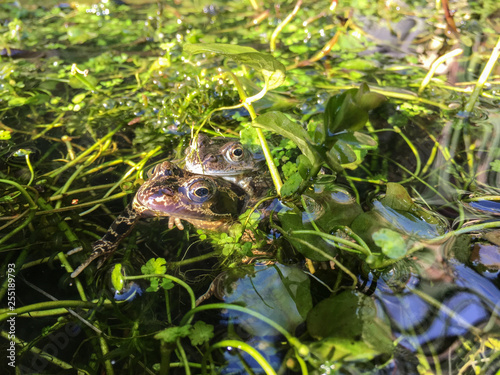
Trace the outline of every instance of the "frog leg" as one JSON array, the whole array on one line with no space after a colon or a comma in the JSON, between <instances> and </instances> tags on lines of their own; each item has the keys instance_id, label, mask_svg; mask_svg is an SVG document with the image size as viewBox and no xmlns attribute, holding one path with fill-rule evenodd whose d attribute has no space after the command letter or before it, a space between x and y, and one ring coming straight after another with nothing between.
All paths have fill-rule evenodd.
<instances>
[{"instance_id":1,"label":"frog leg","mask_svg":"<svg viewBox=\"0 0 500 375\"><path fill-rule=\"evenodd\" d=\"M140 213L133 209L132 204L129 204L123 212L116 218L102 238L92 244L92 251L87 260L84 261L71 275L72 279L76 277L92 262L99 257L98 269L102 265L107 258L115 251L118 245L124 237L126 237L135 226L141 217L142 217ZM77 252L78 248L70 251L68 254L72 254Z\"/></svg>"}]
</instances>

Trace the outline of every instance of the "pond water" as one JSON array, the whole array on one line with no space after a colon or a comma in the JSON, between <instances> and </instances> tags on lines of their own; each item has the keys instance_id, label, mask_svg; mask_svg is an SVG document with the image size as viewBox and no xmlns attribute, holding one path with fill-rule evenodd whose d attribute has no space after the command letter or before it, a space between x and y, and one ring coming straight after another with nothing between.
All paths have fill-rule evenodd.
<instances>
[{"instance_id":1,"label":"pond water","mask_svg":"<svg viewBox=\"0 0 500 375\"><path fill-rule=\"evenodd\" d=\"M0 4L0 295L1 347L7 373L164 374L496 374L500 373L500 130L499 6L494 2L309 1L267 3L259 1L99 1L68 2L7 2ZM194 173L188 169L198 162L205 164Z\"/></svg>"}]
</instances>

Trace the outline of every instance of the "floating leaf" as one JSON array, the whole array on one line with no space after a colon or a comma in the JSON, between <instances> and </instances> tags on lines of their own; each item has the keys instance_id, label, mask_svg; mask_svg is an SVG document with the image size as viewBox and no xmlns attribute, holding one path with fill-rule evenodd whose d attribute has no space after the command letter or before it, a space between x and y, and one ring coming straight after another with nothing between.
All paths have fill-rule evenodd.
<instances>
[{"instance_id":1,"label":"floating leaf","mask_svg":"<svg viewBox=\"0 0 500 375\"><path fill-rule=\"evenodd\" d=\"M365 82L357 89L351 89L330 98L326 106L324 114L324 125L329 135L333 135L338 132L344 130L355 131L364 127L368 119L368 111L375 108L387 99L381 94L371 92Z\"/></svg>"},{"instance_id":2,"label":"floating leaf","mask_svg":"<svg viewBox=\"0 0 500 375\"><path fill-rule=\"evenodd\" d=\"M185 51L194 54L210 52L226 56L238 62L253 68L263 74L266 82L267 89L271 90L278 87L284 82L286 75L286 69L284 65L272 56L265 53L259 52L253 48L229 44L207 43L201 44L187 44L183 47Z\"/></svg>"},{"instance_id":3,"label":"floating leaf","mask_svg":"<svg viewBox=\"0 0 500 375\"><path fill-rule=\"evenodd\" d=\"M372 237L376 245L380 247L383 253L388 257L392 259L398 259L403 257L406 255L407 247L405 242L403 238L399 233L387 228L384 228L379 230L372 234Z\"/></svg>"},{"instance_id":4,"label":"floating leaf","mask_svg":"<svg viewBox=\"0 0 500 375\"><path fill-rule=\"evenodd\" d=\"M406 190L401 184L395 183L387 183L386 196L380 201L385 205L393 209L405 211L409 211L414 204L412 199Z\"/></svg>"},{"instance_id":5,"label":"floating leaf","mask_svg":"<svg viewBox=\"0 0 500 375\"><path fill-rule=\"evenodd\" d=\"M376 317L376 305L372 299L362 294L352 291L346 291L326 299L317 304L309 313L306 321L309 334L317 339L334 339L333 343L341 343L336 341L341 339L363 342L380 353L388 353L392 352L392 342L390 328Z\"/></svg>"}]
</instances>

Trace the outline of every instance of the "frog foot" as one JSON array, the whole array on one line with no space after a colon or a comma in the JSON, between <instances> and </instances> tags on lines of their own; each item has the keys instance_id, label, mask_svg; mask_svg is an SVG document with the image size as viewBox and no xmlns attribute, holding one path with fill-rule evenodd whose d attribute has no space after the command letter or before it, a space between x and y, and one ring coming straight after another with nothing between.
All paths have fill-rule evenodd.
<instances>
[{"instance_id":1,"label":"frog foot","mask_svg":"<svg viewBox=\"0 0 500 375\"><path fill-rule=\"evenodd\" d=\"M184 230L184 226L182 223L180 218L176 217L170 216L168 220L168 227L169 229L173 229L175 225L179 230Z\"/></svg>"}]
</instances>

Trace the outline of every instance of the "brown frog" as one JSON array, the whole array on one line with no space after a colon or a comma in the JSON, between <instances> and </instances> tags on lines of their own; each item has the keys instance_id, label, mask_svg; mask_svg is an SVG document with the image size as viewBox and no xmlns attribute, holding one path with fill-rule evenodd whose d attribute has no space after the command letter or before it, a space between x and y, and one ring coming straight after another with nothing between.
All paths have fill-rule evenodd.
<instances>
[{"instance_id":1,"label":"brown frog","mask_svg":"<svg viewBox=\"0 0 500 375\"><path fill-rule=\"evenodd\" d=\"M75 277L80 273L95 259L101 258L100 264L111 254L115 251L120 241L127 236L140 219L151 217L169 217L169 229L176 225L183 230L181 219L191 223L198 228L216 231L227 231L232 221L245 210L249 199L242 187L220 178L204 175L199 175L183 170L169 162L163 162L155 167L150 174L150 178L139 188L132 202L116 219L103 237L92 244L92 252L87 260L74 271L71 276Z\"/></svg>"},{"instance_id":2,"label":"brown frog","mask_svg":"<svg viewBox=\"0 0 500 375\"><path fill-rule=\"evenodd\" d=\"M242 187L250 197L261 197L266 194L272 186L271 180L268 174L263 173L265 159L263 155L259 153L253 153L247 148L245 148L237 138L215 137L211 138L204 134L199 134L198 137L192 140L190 145L186 150L185 169L193 173L221 177Z\"/></svg>"}]
</instances>

